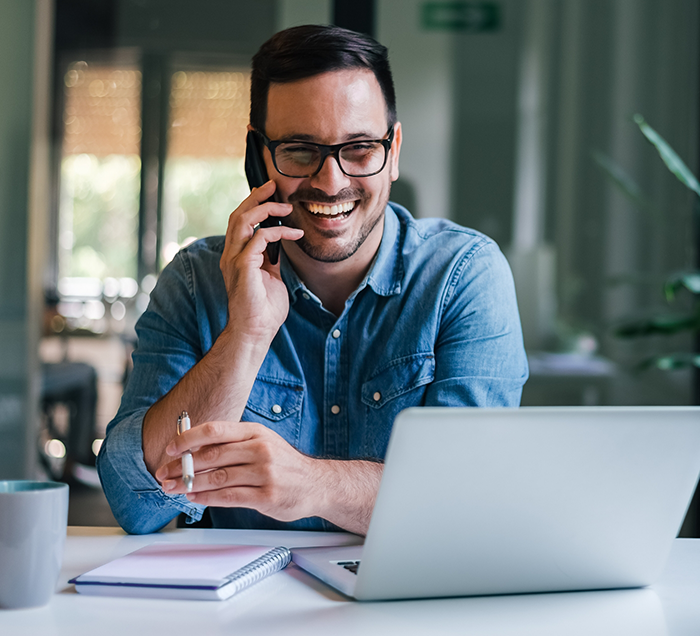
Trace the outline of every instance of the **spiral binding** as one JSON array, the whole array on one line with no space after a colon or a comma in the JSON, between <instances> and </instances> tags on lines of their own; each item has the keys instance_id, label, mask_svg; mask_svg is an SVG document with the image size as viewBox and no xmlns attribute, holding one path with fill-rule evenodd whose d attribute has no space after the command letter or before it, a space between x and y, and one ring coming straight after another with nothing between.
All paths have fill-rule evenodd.
<instances>
[{"instance_id":1,"label":"spiral binding","mask_svg":"<svg viewBox=\"0 0 700 636\"><path fill-rule=\"evenodd\" d=\"M276 547L257 559L240 569L225 578L223 585L235 584L236 594L246 588L251 586L267 576L276 572L286 567L291 561L291 553L289 549L285 547Z\"/></svg>"}]
</instances>

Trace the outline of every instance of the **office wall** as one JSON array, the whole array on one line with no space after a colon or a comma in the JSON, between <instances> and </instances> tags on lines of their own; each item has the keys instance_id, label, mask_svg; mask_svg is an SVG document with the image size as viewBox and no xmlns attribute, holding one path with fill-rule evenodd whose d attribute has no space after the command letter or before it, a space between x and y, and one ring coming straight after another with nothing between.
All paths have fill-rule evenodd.
<instances>
[{"instance_id":1,"label":"office wall","mask_svg":"<svg viewBox=\"0 0 700 636\"><path fill-rule=\"evenodd\" d=\"M639 112L698 173L698 34L700 17L698 0L594 0L586 3L571 0L552 4L554 37L549 105L551 115L547 165L548 183L544 206L544 238L556 251L557 266L556 291L560 324L571 332L589 331L598 339L601 353L617 363L619 371L611 387L610 402L622 404L682 404L694 401L691 372L687 371L634 373L633 369L643 358L666 351L692 351L693 343L689 334L668 338L620 339L614 335L615 326L624 321L655 313L681 313L690 309L688 294L669 306L663 297L663 282L675 271L696 267L697 251L692 199L688 191L672 176L630 118ZM635 205L607 179L593 157L593 151L603 152L637 184L651 205L645 210Z\"/></svg>"},{"instance_id":2,"label":"office wall","mask_svg":"<svg viewBox=\"0 0 700 636\"><path fill-rule=\"evenodd\" d=\"M51 29L51 1L5 0L0 4L0 84L4 93L0 103L0 478L32 476L35 462L39 381L37 348L42 297L42 277L46 212L48 136L47 132Z\"/></svg>"},{"instance_id":3,"label":"office wall","mask_svg":"<svg viewBox=\"0 0 700 636\"><path fill-rule=\"evenodd\" d=\"M512 219L515 173L517 126L517 105L521 63L522 42L525 29L526 4L520 0L504 0L500 3L501 24L496 31L480 33L459 33L455 39L455 62L451 80L455 87L455 128L452 169L454 206L454 221L483 231L505 248L510 242L512 233Z\"/></svg>"},{"instance_id":4,"label":"office wall","mask_svg":"<svg viewBox=\"0 0 700 636\"><path fill-rule=\"evenodd\" d=\"M420 23L421 0L377 0L377 39L388 48L396 90L398 117L402 124L404 137L400 163L400 183L394 185L391 199L408 204L415 216L451 218L451 159L455 101L452 79L453 67L457 62L454 51L454 38L451 32L425 30Z\"/></svg>"},{"instance_id":5,"label":"office wall","mask_svg":"<svg viewBox=\"0 0 700 636\"><path fill-rule=\"evenodd\" d=\"M597 352L615 363L617 371L602 400L619 404L692 403L694 378L689 370L638 374L633 369L645 357L667 351L692 351L690 335L624 341L613 334L619 322L657 312L682 313L690 308L688 296L668 307L662 292L664 279L676 270L694 268L697 257L692 197L669 173L630 118L640 111L697 173L698 157L698 101L700 3L696 0L499 0L500 23L494 31L426 28L420 13L428 3L417 0L377 0L378 39L389 47L397 91L399 117L405 128L400 172L414 191L414 212L421 216L445 216L491 235L507 253L515 269L526 340L530 350L569 351L598 345ZM655 212L638 210L608 179L593 157L594 150L604 153L642 187ZM394 199L400 200L404 190L396 187Z\"/></svg>"},{"instance_id":6,"label":"office wall","mask_svg":"<svg viewBox=\"0 0 700 636\"><path fill-rule=\"evenodd\" d=\"M200 0L193 2L186 0L117 0L115 4L116 20L115 43L119 46L132 46L147 51L186 51L216 54L239 53L248 59L275 30L277 7L275 0Z\"/></svg>"},{"instance_id":7,"label":"office wall","mask_svg":"<svg viewBox=\"0 0 700 636\"><path fill-rule=\"evenodd\" d=\"M276 29L277 31L296 26L308 24L331 24L333 17L333 13L332 0L277 0L277 14Z\"/></svg>"},{"instance_id":8,"label":"office wall","mask_svg":"<svg viewBox=\"0 0 700 636\"><path fill-rule=\"evenodd\" d=\"M487 232L501 243L510 239L514 165L518 64L523 12L521 0L502 0L497 3L501 21L495 30L478 32L457 28L428 28L421 14L427 3L420 0L377 0L377 37L389 50L397 93L398 113L404 129L404 144L401 161L401 175L415 191L415 212L420 216L442 216Z\"/></svg>"}]
</instances>

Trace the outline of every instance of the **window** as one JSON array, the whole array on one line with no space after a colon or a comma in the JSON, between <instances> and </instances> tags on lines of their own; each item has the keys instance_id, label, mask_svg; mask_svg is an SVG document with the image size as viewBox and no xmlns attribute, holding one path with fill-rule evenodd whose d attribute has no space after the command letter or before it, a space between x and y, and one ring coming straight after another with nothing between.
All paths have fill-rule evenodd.
<instances>
[{"instance_id":1,"label":"window","mask_svg":"<svg viewBox=\"0 0 700 636\"><path fill-rule=\"evenodd\" d=\"M250 74L248 69L230 69L222 71L185 70L173 72L171 77L169 133L165 171L161 236L161 267L168 263L181 247L197 238L225 233L230 213L249 193L244 171L245 138L248 119Z\"/></svg>"},{"instance_id":2,"label":"window","mask_svg":"<svg viewBox=\"0 0 700 636\"><path fill-rule=\"evenodd\" d=\"M70 65L64 77L65 97L59 216L59 279L82 277L103 279L108 276L119 278L136 277L136 257L138 238L138 216L140 172L140 142L141 74L135 66L92 65L83 60Z\"/></svg>"},{"instance_id":3,"label":"window","mask_svg":"<svg viewBox=\"0 0 700 636\"><path fill-rule=\"evenodd\" d=\"M88 58L68 63L63 79L63 123L57 256L59 311L70 329L82 328L99 334L110 330L123 331L123 320L129 312L131 322L145 308L156 277L149 275L139 281L139 236L153 240L156 234L145 226L143 205L154 207L153 201L140 198L142 151L141 109L156 107L167 122L167 139L159 139L156 157L163 157L161 201L154 202L161 210L157 231L160 238L159 270L166 265L183 246L198 238L225 233L230 212L250 193L244 173L245 138L249 112L250 71L245 65L211 68L163 65L155 80L161 86L169 86L169 99L142 104L142 84L151 86L139 64L93 62Z\"/></svg>"}]
</instances>

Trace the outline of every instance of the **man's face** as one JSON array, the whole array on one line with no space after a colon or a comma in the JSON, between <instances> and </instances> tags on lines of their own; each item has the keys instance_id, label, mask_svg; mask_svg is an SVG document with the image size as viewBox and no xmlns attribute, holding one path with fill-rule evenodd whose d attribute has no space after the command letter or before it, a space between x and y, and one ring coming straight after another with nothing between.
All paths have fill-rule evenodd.
<instances>
[{"instance_id":1,"label":"man's face","mask_svg":"<svg viewBox=\"0 0 700 636\"><path fill-rule=\"evenodd\" d=\"M337 262L350 258L362 248L376 250L382 236L384 211L388 200L391 182L398 178L398 161L401 139L400 123L395 125L395 137L384 170L377 175L359 178L344 175L334 157L327 157L320 172L313 177L293 178L282 176L274 169L269 152L265 149L265 160L268 172L277 184L276 200L293 203L293 211L284 223L304 230L304 237L295 244L316 261ZM265 133L271 140L301 140L330 145L355 140L385 138L388 129L385 101L378 82L371 71L354 69L330 72L290 83L270 85Z\"/></svg>"}]
</instances>

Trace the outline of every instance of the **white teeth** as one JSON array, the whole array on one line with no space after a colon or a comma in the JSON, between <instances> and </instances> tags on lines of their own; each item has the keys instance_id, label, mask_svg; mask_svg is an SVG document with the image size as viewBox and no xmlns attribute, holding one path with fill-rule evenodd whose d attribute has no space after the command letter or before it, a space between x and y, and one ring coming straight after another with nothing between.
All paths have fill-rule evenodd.
<instances>
[{"instance_id":1,"label":"white teeth","mask_svg":"<svg viewBox=\"0 0 700 636\"><path fill-rule=\"evenodd\" d=\"M334 216L343 213L349 212L355 207L355 202L348 202L337 205L327 206L315 203L307 203L306 206L309 211L315 214L319 214L329 216Z\"/></svg>"}]
</instances>

